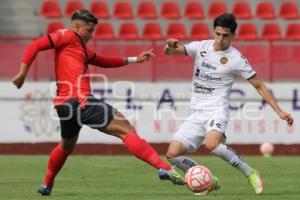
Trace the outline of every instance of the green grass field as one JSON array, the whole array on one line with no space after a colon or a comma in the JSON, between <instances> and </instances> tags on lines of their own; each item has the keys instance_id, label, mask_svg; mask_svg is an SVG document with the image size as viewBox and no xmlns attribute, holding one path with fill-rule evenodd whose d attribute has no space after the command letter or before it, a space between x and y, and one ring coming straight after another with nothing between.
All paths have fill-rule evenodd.
<instances>
[{"instance_id":1,"label":"green grass field","mask_svg":"<svg viewBox=\"0 0 300 200\"><path fill-rule=\"evenodd\" d=\"M68 161L56 179L56 183L51 197L42 197L35 192L42 179L47 161L47 156L0 156L0 200L28 200L37 199L70 200L91 200L95 199L108 200L147 200L166 200L164 199L177 200L203 199L208 200L249 200L253 199L270 200L296 200L300 199L300 161L299 157L274 157L270 158L254 157L246 157L246 160L254 167L260 169L265 181L265 190L263 194L259 196L255 195L244 176L220 159L215 157L193 157L199 162L209 167L214 174L219 177L221 184L221 190L211 193L206 197L193 196L189 190L184 186L178 186L174 185L169 182L161 182L157 176L157 171L131 156L71 156Z\"/></svg>"}]
</instances>

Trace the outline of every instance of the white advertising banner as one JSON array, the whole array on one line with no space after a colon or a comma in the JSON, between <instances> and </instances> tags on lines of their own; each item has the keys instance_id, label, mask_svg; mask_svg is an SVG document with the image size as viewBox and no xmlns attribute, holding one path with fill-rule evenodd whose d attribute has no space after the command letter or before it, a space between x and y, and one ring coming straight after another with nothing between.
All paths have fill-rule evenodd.
<instances>
[{"instance_id":1,"label":"white advertising banner","mask_svg":"<svg viewBox=\"0 0 300 200\"><path fill-rule=\"evenodd\" d=\"M155 83L118 81L113 83L93 82L93 94L97 97L116 107L120 111L134 124L139 134L150 142L155 143L160 143L169 142L178 128L189 113L189 105L191 82L161 82ZM247 82L238 82L233 87L230 94L231 103L230 106L231 119L226 130L227 142L233 144L258 144L262 142L267 141L277 144L300 144L300 127L299 123L300 115L300 83L276 83L268 84L274 96L283 110L292 114L295 120L294 126L290 127L273 112L271 108L262 101L260 97L252 87ZM10 82L0 82L0 120L1 124L0 133L0 143L9 143L24 142L28 143L43 142L50 142L59 141L60 137L60 125L52 102L55 92L55 83L51 82L26 82L24 86L21 90L17 90ZM120 143L119 139L109 136L84 126L80 134L79 143Z\"/></svg>"}]
</instances>

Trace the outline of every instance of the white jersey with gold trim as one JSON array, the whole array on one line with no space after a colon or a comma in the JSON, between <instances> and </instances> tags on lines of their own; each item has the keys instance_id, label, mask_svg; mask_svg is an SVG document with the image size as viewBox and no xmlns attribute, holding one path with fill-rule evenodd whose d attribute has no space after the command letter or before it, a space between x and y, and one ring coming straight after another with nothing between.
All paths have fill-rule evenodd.
<instances>
[{"instance_id":1,"label":"white jersey with gold trim","mask_svg":"<svg viewBox=\"0 0 300 200\"><path fill-rule=\"evenodd\" d=\"M235 80L238 75L246 79L253 77L256 73L248 62L237 49L231 46L224 51L214 51L213 48L214 40L205 40L201 41L197 41L185 44L184 45L187 55L188 55L194 58L194 66L192 86L191 110L205 110L228 109L229 104L229 93Z\"/></svg>"}]
</instances>

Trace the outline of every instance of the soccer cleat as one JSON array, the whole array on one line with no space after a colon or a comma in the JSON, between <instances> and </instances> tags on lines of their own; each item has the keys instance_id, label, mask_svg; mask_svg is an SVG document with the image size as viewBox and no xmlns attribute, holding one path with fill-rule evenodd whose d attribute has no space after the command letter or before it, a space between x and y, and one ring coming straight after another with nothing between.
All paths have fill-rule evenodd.
<instances>
[{"instance_id":1,"label":"soccer cleat","mask_svg":"<svg viewBox=\"0 0 300 200\"><path fill-rule=\"evenodd\" d=\"M253 169L252 168L248 176L247 177L250 184L253 188L254 189L256 194L261 194L263 191L264 185L263 181L260 176L260 173L257 171Z\"/></svg>"},{"instance_id":2,"label":"soccer cleat","mask_svg":"<svg viewBox=\"0 0 300 200\"><path fill-rule=\"evenodd\" d=\"M195 193L193 194L199 196L203 196L208 195L211 191L220 189L220 184L219 186L218 178L214 176L212 178L212 183L211 187L203 191Z\"/></svg>"},{"instance_id":3,"label":"soccer cleat","mask_svg":"<svg viewBox=\"0 0 300 200\"><path fill-rule=\"evenodd\" d=\"M171 170L165 170L161 168L162 169L159 169L158 175L161 180L170 180L173 184L180 185L185 185L185 182L179 173L172 168Z\"/></svg>"},{"instance_id":4,"label":"soccer cleat","mask_svg":"<svg viewBox=\"0 0 300 200\"><path fill-rule=\"evenodd\" d=\"M50 188L47 186L43 184L38 188L37 192L41 194L43 196L49 196L51 193L52 188Z\"/></svg>"}]
</instances>

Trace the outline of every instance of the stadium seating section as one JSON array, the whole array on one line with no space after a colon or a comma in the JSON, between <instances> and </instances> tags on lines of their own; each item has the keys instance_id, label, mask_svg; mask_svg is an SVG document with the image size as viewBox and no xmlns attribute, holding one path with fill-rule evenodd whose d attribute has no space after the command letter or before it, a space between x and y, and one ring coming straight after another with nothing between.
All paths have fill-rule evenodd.
<instances>
[{"instance_id":1,"label":"stadium seating section","mask_svg":"<svg viewBox=\"0 0 300 200\"><path fill-rule=\"evenodd\" d=\"M207 38L212 33L206 31L211 31L210 27L214 18L222 13L231 12L235 14L240 23L238 34L239 40L252 40L256 39L271 40L280 40L284 39L291 40L298 40L297 30L292 30L294 28L298 29L296 24L300 24L299 20L299 13L298 9L300 2L291 0L279 1L275 4L271 1L267 0L261 1L242 0L220 1L215 0L211 1L198 0L180 1L163 0L158 2L158 0L129 1L123 0L108 1L102 0L67 0L63 2L56 0L43 0L40 6L39 16L46 19L46 23L51 23L53 18L66 23L66 18L68 19L76 9L83 8L89 8L101 21L101 23L111 23L110 30L111 34L108 35L108 29L104 29L105 34L103 35L102 31L97 32L96 39L117 39L140 38L156 40L173 36L178 36L183 39ZM148 26L155 23L155 31L148 30ZM199 24L194 26L195 22L202 24L204 30L200 30ZM179 27L174 27L174 20L178 20ZM48 33L48 24L43 32L43 29L40 32ZM131 23L131 26L124 25L125 21ZM124 31L128 34L131 32L130 36L125 36ZM292 29L283 29L291 26ZM127 26L128 31L124 30ZM61 12L64 7L64 13ZM115 37L111 37L116 33ZM108 25L103 25L107 28ZM249 24L255 24L254 26Z\"/></svg>"},{"instance_id":2,"label":"stadium seating section","mask_svg":"<svg viewBox=\"0 0 300 200\"><path fill-rule=\"evenodd\" d=\"M187 56L172 58L163 55L164 39L174 37L185 41L207 39L213 35L212 29L213 19L220 14L228 12L234 13L238 19L239 25L237 32L237 41L234 43L249 60L262 77L269 80L282 79L295 79L300 77L300 70L294 72L294 68L300 66L300 17L299 12L300 0L188 0L184 1L166 0L29 0L36 5L27 5L27 1L11 0L3 0L3 2L13 2L18 3L18 8L23 6L24 13L12 12L15 16L9 18L10 22L3 26L0 31L1 54L6 55L1 61L1 65L10 66L18 66L17 59L12 60L10 55L19 56L26 46L26 42L30 42L32 39L65 27L70 26L70 18L76 9L85 8L91 10L99 19L99 23L96 28L94 42L90 44L100 52L110 55L118 54L127 55L134 55L148 48L154 48L156 52L156 59L148 64L139 64L132 66L129 71L122 68L117 70L113 69L104 70L106 74L114 78L133 78L153 80L168 79L190 79L192 71L192 62ZM30 75L34 79L49 79L49 73L52 79L54 74L53 68L49 68L49 63L54 55L50 53L41 53L34 65ZM11 77L13 68L6 68L1 71L1 77ZM10 42L4 39L8 36L32 38L18 41ZM96 72L104 72L100 69L92 69ZM144 70L135 70L142 65ZM0 5L9 6L1 1ZM17 25L12 28L9 23ZM285 64L284 72L281 68Z\"/></svg>"}]
</instances>

